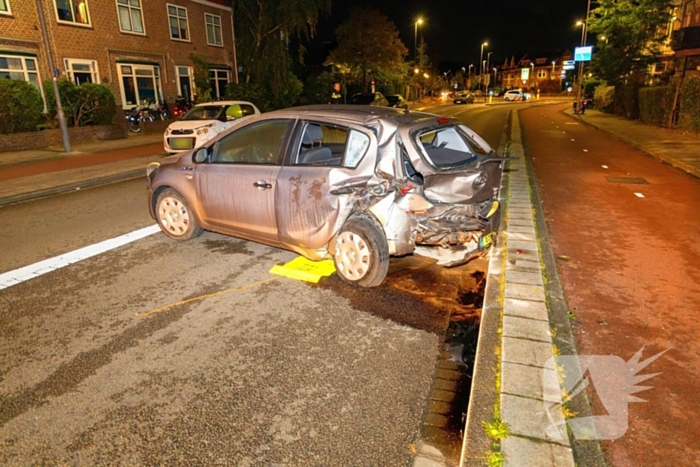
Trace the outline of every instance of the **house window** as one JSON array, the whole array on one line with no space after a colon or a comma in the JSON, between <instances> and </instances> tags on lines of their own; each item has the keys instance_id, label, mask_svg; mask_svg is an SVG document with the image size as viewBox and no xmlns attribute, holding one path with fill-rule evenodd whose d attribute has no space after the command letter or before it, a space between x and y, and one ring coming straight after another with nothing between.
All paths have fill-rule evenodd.
<instances>
[{"instance_id":1,"label":"house window","mask_svg":"<svg viewBox=\"0 0 700 467\"><path fill-rule=\"evenodd\" d=\"M144 106L162 102L162 90L160 77L159 66L154 65L130 64L120 63L118 67L123 108L132 108L138 105Z\"/></svg>"},{"instance_id":2,"label":"house window","mask_svg":"<svg viewBox=\"0 0 700 467\"><path fill-rule=\"evenodd\" d=\"M222 17L205 13L205 20L207 43L208 45L223 46L222 36L221 23L221 18Z\"/></svg>"},{"instance_id":3,"label":"house window","mask_svg":"<svg viewBox=\"0 0 700 467\"><path fill-rule=\"evenodd\" d=\"M29 57L10 55L4 55L0 54L0 79L13 79L27 81L41 91L40 82L37 67L37 61L35 57Z\"/></svg>"},{"instance_id":4,"label":"house window","mask_svg":"<svg viewBox=\"0 0 700 467\"><path fill-rule=\"evenodd\" d=\"M547 77L547 70L543 69L538 69L537 72L537 78L539 79L543 79Z\"/></svg>"},{"instance_id":5,"label":"house window","mask_svg":"<svg viewBox=\"0 0 700 467\"><path fill-rule=\"evenodd\" d=\"M73 23L74 24L90 25L88 9L88 0L55 0L56 11L59 22Z\"/></svg>"},{"instance_id":6,"label":"house window","mask_svg":"<svg viewBox=\"0 0 700 467\"><path fill-rule=\"evenodd\" d=\"M0 14L11 14L11 12L9 4L9 0L0 0Z\"/></svg>"},{"instance_id":7,"label":"house window","mask_svg":"<svg viewBox=\"0 0 700 467\"><path fill-rule=\"evenodd\" d=\"M167 7L169 23L170 33L171 38L175 40L189 41L189 36L187 14L186 8L168 4Z\"/></svg>"},{"instance_id":8,"label":"house window","mask_svg":"<svg viewBox=\"0 0 700 467\"><path fill-rule=\"evenodd\" d=\"M221 69L210 70L210 76L212 91L212 98L217 99L223 99L225 96L226 85L230 82L230 71Z\"/></svg>"},{"instance_id":9,"label":"house window","mask_svg":"<svg viewBox=\"0 0 700 467\"><path fill-rule=\"evenodd\" d=\"M120 26L120 30L123 32L135 33L140 34L145 34L141 4L141 0L117 0L117 7Z\"/></svg>"},{"instance_id":10,"label":"house window","mask_svg":"<svg viewBox=\"0 0 700 467\"><path fill-rule=\"evenodd\" d=\"M79 85L86 83L100 83L97 65L97 61L74 59L66 59L64 60L67 77Z\"/></svg>"}]
</instances>

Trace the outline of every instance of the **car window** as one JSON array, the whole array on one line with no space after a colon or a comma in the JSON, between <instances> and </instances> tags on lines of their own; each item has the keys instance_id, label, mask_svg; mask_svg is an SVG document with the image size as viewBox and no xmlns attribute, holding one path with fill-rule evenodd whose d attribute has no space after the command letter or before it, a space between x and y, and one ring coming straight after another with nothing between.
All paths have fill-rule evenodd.
<instances>
[{"instance_id":1,"label":"car window","mask_svg":"<svg viewBox=\"0 0 700 467\"><path fill-rule=\"evenodd\" d=\"M289 120L268 120L249 125L232 132L223 138L216 144L211 161L213 163L236 163L273 165L278 163L281 146L284 140L289 124Z\"/></svg>"},{"instance_id":2,"label":"car window","mask_svg":"<svg viewBox=\"0 0 700 467\"><path fill-rule=\"evenodd\" d=\"M473 162L477 156L467 141L465 135L453 126L432 129L418 135L419 148L427 161L432 165L438 168L447 169L464 165Z\"/></svg>"},{"instance_id":3,"label":"car window","mask_svg":"<svg viewBox=\"0 0 700 467\"><path fill-rule=\"evenodd\" d=\"M355 168L364 155L369 145L369 137L361 132L333 125L311 122L304 127L299 150L293 162L296 165L307 165Z\"/></svg>"}]
</instances>

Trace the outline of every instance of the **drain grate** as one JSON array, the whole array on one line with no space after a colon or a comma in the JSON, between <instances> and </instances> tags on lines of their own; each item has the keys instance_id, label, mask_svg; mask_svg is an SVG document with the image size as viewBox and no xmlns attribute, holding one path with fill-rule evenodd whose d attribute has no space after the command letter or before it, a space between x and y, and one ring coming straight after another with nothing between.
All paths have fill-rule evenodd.
<instances>
[{"instance_id":1,"label":"drain grate","mask_svg":"<svg viewBox=\"0 0 700 467\"><path fill-rule=\"evenodd\" d=\"M639 177L617 177L610 176L606 177L608 182L613 183L639 184L648 184L650 183L643 178Z\"/></svg>"}]
</instances>

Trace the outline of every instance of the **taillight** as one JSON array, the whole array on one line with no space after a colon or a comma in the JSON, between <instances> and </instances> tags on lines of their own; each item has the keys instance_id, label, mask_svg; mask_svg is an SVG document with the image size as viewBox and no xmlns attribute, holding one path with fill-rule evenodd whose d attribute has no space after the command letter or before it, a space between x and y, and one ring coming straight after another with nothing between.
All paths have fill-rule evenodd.
<instances>
[{"instance_id":1,"label":"taillight","mask_svg":"<svg viewBox=\"0 0 700 467\"><path fill-rule=\"evenodd\" d=\"M449 123L450 119L446 118L441 118L437 120L438 124L444 124Z\"/></svg>"}]
</instances>

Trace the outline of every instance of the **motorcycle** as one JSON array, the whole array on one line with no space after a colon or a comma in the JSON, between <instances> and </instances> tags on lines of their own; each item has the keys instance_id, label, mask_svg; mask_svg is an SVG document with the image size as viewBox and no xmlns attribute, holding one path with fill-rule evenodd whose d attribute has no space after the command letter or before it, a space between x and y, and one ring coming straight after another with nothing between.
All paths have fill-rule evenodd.
<instances>
[{"instance_id":1,"label":"motorcycle","mask_svg":"<svg viewBox=\"0 0 700 467\"><path fill-rule=\"evenodd\" d=\"M191 106L190 102L186 98L179 97L175 100L175 104L173 110L173 117L177 119L182 117L186 112L190 110Z\"/></svg>"}]
</instances>

